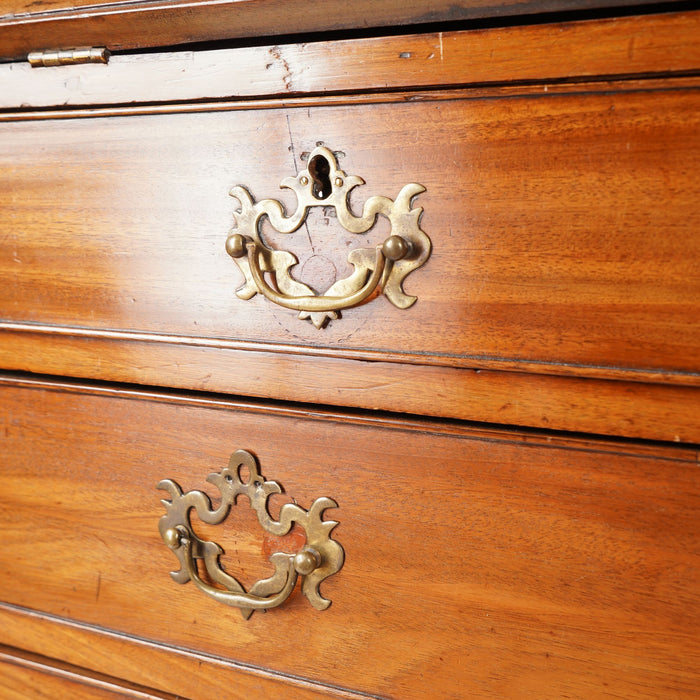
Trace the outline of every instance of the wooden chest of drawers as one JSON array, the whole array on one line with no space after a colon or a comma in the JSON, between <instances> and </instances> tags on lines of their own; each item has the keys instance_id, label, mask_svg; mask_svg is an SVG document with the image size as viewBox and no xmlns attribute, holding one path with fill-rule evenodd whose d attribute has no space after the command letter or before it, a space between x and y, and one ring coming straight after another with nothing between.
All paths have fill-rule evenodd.
<instances>
[{"instance_id":1,"label":"wooden chest of drawers","mask_svg":"<svg viewBox=\"0 0 700 700\"><path fill-rule=\"evenodd\" d=\"M668 5L582 12L580 2L559 3L570 15L529 17L553 9L545 3L419 7L379 3L372 14L331 1L324 15L257 1L214 5L119 5L74 10L10 6L0 25L0 189L0 417L3 439L1 478L0 693L4 697L270 698L691 697L697 692L700 655L699 393L700 241L700 13ZM32 68L23 60L29 51L86 44L111 48L109 63ZM175 528L179 488L202 507ZM276 566L286 570L284 602L271 606L283 583L262 584ZM220 525L206 509L222 512L229 493L232 511ZM298 514L293 528L278 527L286 512Z\"/></svg>"}]
</instances>

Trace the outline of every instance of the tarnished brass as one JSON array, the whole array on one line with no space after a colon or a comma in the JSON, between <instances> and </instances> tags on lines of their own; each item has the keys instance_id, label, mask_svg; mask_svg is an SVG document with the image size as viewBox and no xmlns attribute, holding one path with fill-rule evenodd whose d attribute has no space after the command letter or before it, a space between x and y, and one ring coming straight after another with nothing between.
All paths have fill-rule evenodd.
<instances>
[{"instance_id":1,"label":"tarnished brass","mask_svg":"<svg viewBox=\"0 0 700 700\"><path fill-rule=\"evenodd\" d=\"M221 501L217 508L212 508L211 500L205 493L195 490L184 493L175 481L165 478L157 487L168 492L172 500L161 500L167 511L158 524L160 533L165 543L180 561L181 569L170 574L176 582L183 584L191 580L202 592L220 602L239 608L244 618L248 619L253 611L273 608L283 603L294 590L298 577L302 577L301 590L313 607L324 611L332 602L320 596L319 587L322 581L339 571L344 561L344 549L329 535L338 522L322 520L323 511L338 506L332 498L317 498L307 511L295 504L285 504L280 509L279 520L274 520L266 509L270 494L282 493L282 487L275 481L266 481L261 475L256 458L248 451L238 450L231 456L228 466L206 478L221 491ZM224 550L216 543L200 539L195 533L190 520L190 512L193 508L203 522L214 525L221 523L227 516L238 495L247 496L263 528L274 536L286 535L295 523L302 528L306 536L306 545L296 553L275 552L268 558L276 569L272 577L256 582L248 591L222 568L218 560ZM203 562L210 583L201 578L198 560ZM242 480L240 470L244 465L250 474L247 481Z\"/></svg>"},{"instance_id":2,"label":"tarnished brass","mask_svg":"<svg viewBox=\"0 0 700 700\"><path fill-rule=\"evenodd\" d=\"M90 63L108 63L110 52L105 48L94 48L86 47L84 48L60 49L51 50L35 51L28 54L27 58L32 67L44 67Z\"/></svg>"},{"instance_id":3,"label":"tarnished brass","mask_svg":"<svg viewBox=\"0 0 700 700\"><path fill-rule=\"evenodd\" d=\"M364 204L362 216L357 217L349 209L348 198L352 189L364 183L363 179L340 170L334 154L320 145L308 156L309 168L282 181L281 187L294 190L298 202L296 211L288 217L278 200L265 199L256 203L247 189L242 186L233 187L230 194L240 202L241 208L234 215L234 227L226 241L226 249L244 274L246 282L237 292L238 297L247 300L259 293L278 305L299 311L299 319L309 319L318 328L339 317L339 311L360 304L378 292L383 293L397 308L406 309L416 301L416 297L405 294L402 285L407 275L424 264L431 253L431 241L418 225L423 208L411 208L412 198L426 190L422 185L411 183L404 186L395 201L383 196L371 196ZM363 234L373 228L379 215L387 218L391 226L391 235L380 245L370 248L355 248L348 254L348 261L354 268L354 272L346 278L336 281L323 295L316 295L310 287L292 277L288 270L299 262L291 252L269 248L262 236L261 227L265 216L276 231L287 234L297 231L306 220L309 208L314 206L331 207L335 209L338 222L350 233ZM265 273L272 273L274 288L265 279Z\"/></svg>"}]
</instances>

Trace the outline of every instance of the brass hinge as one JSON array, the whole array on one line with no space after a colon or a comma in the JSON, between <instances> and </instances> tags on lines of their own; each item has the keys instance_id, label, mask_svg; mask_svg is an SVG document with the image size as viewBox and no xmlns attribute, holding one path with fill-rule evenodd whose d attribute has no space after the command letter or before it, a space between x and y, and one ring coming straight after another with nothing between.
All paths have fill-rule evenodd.
<instances>
[{"instance_id":1,"label":"brass hinge","mask_svg":"<svg viewBox=\"0 0 700 700\"><path fill-rule=\"evenodd\" d=\"M32 67L40 67L81 64L86 63L108 63L110 52L105 48L87 48L59 49L55 49L30 52L27 58Z\"/></svg>"}]
</instances>

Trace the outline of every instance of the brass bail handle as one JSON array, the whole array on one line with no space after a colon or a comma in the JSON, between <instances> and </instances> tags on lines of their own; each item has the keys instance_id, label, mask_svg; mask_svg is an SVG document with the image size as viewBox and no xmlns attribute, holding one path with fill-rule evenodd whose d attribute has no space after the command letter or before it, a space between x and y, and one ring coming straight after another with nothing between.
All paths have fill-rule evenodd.
<instances>
[{"instance_id":1,"label":"brass bail handle","mask_svg":"<svg viewBox=\"0 0 700 700\"><path fill-rule=\"evenodd\" d=\"M221 491L221 503L213 509L209 496L197 489L184 493L177 482L165 478L157 487L168 492L172 500L161 500L167 511L158 524L162 539L180 562L180 570L171 573L172 579L182 584L192 581L196 587L211 598L230 606L239 608L244 618L248 619L254 610L263 610L279 606L287 600L301 577L301 590L313 607L323 611L332 603L320 595L319 588L321 582L339 571L344 561L344 550L330 535L337 522L321 520L324 510L338 506L333 499L323 497L315 500L308 511L295 504L285 504L280 508L279 520L274 520L268 511L267 500L272 493L283 493L278 482L267 481L261 476L257 460L250 452L239 450L231 456L228 466L217 473L210 474L207 480ZM247 592L242 584L224 570L218 561L223 550L217 543L203 540L196 535L190 521L190 513L193 508L203 522L215 525L225 520L238 495L246 495L263 528L272 535L283 536L297 523L306 534L306 545L295 553L276 552L269 557L276 570L270 578L256 582ZM212 583L205 581L200 574L198 560L202 563ZM250 475L247 481L241 479L240 468L246 466Z\"/></svg>"},{"instance_id":2,"label":"brass bail handle","mask_svg":"<svg viewBox=\"0 0 700 700\"><path fill-rule=\"evenodd\" d=\"M375 292L383 277L387 277L391 272L394 262L408 256L411 249L410 243L400 236L392 235L381 245L376 247L374 266L369 277L361 288L341 296L320 295L316 296L294 296L278 292L269 286L264 279L262 271L258 262L261 252L260 248L254 241L239 234L234 234L227 240L227 250L233 259L247 256L251 274L259 292L272 302L289 309L310 312L336 311L349 308L361 303Z\"/></svg>"},{"instance_id":3,"label":"brass bail handle","mask_svg":"<svg viewBox=\"0 0 700 700\"><path fill-rule=\"evenodd\" d=\"M247 300L259 293L275 304L298 311L300 319L308 319L318 328L339 317L339 312L383 294L396 308L405 309L413 305L418 297L405 294L402 286L407 275L420 267L428 260L431 250L431 240L419 227L423 208L411 206L413 198L426 190L421 184L409 183L402 188L395 200L382 196L372 196L364 202L362 216L357 216L349 208L348 200L351 190L365 182L361 177L347 174L339 168L335 154L325 147L319 145L310 153L307 170L282 180L281 187L291 189L297 197L297 209L288 216L278 200L266 199L256 202L244 186L235 186L230 193L241 205L234 215L234 227L226 240L226 249L245 277L245 284L236 292L239 298ZM335 208L337 222L350 234L364 234L372 229L380 216L387 219L391 227L391 233L380 246L352 248L347 259L355 270L347 278L336 280L325 293L318 295L307 285L291 276L290 269L300 262L292 252L270 248L262 237L262 224L265 218L278 233L292 234L305 223L310 207ZM268 284L264 274L269 273L275 284Z\"/></svg>"},{"instance_id":4,"label":"brass bail handle","mask_svg":"<svg viewBox=\"0 0 700 700\"><path fill-rule=\"evenodd\" d=\"M175 528L170 528L163 533L163 539L172 550L184 549L184 559L186 571L189 577L201 591L218 601L230 606L254 610L270 609L281 605L291 594L296 584L299 574L308 575L321 565L321 557L314 549L306 547L295 555L281 555L286 558L285 573L286 577L282 587L277 593L264 597L227 589L223 590L210 585L201 579L196 562L197 557L193 554L193 531L185 526L179 526Z\"/></svg>"}]
</instances>

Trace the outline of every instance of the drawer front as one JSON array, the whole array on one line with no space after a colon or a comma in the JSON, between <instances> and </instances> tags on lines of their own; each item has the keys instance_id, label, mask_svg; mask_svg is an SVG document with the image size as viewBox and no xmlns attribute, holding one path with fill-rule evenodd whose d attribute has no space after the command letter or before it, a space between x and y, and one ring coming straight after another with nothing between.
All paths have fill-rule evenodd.
<instances>
[{"instance_id":1,"label":"drawer front","mask_svg":"<svg viewBox=\"0 0 700 700\"><path fill-rule=\"evenodd\" d=\"M688 450L482 431L428 422L408 423L174 396L6 381L2 391L3 458L0 521L4 533L0 599L10 605L147 640L161 649L186 650L214 659L261 668L313 684L331 683L336 692L406 698L443 697L588 696L658 697L659 688L688 698L697 689L700 538L697 515L700 486L696 453ZM201 489L216 499L217 490L205 477L227 465L229 454L242 447L257 455L264 478L281 482L286 494L271 498L273 515L284 500L308 509L315 498L332 497L339 505L325 514L339 523L332 534L345 550L345 566L321 584L321 593L333 602L328 610L316 611L297 589L283 605L244 620L237 610L211 600L192 584L178 585L168 576L179 564L158 533L164 493L154 488L164 477L176 480L184 490ZM240 501L222 526L206 526L193 516L194 530L224 547L223 565L247 587L272 573L267 558L274 551L296 552L303 542L298 533L279 539L263 532L252 510ZM147 685L167 689L155 668Z\"/></svg>"},{"instance_id":2,"label":"drawer front","mask_svg":"<svg viewBox=\"0 0 700 700\"><path fill-rule=\"evenodd\" d=\"M3 647L0 651L0 691L4 700L26 700L30 698L70 698L76 700L171 700L172 696L166 696L145 688L132 688L121 685L115 679L104 677L89 677L80 675L80 669L69 668L64 664L57 666L51 665L51 661L30 655L12 656L5 652Z\"/></svg>"},{"instance_id":3,"label":"drawer front","mask_svg":"<svg viewBox=\"0 0 700 700\"><path fill-rule=\"evenodd\" d=\"M220 347L462 367L533 368L539 372L618 376L620 370L655 381L695 382L700 364L698 318L700 313L699 242L700 91L669 89L549 95L468 96L377 104L322 104L303 107L5 122L1 128L0 273L5 280L0 297L5 327L47 332L47 328L116 342L136 338L178 346L183 354L193 347ZM248 301L235 296L244 278L224 248L238 203L227 194L234 185L244 185L255 199L278 198L292 212L297 204L291 190L279 191L280 181L304 170L317 141L340 153L340 168L367 181L350 196L356 213L370 195L396 196L412 181L426 188L413 202L424 210L420 225L433 242L429 261L406 278L403 288L418 301L403 311L381 296L348 310L322 330L258 294ZM288 237L262 226L271 246L291 251L300 261L291 273L320 292L351 272L347 248L381 243L391 230L386 219L364 236L344 232L332 207L311 207L306 226ZM207 375L207 364L188 355L186 360Z\"/></svg>"}]
</instances>

